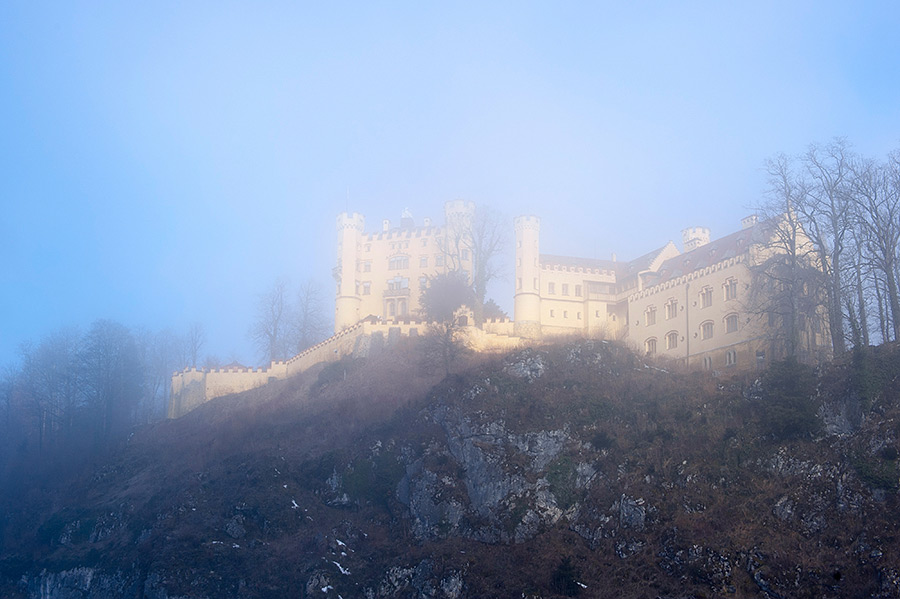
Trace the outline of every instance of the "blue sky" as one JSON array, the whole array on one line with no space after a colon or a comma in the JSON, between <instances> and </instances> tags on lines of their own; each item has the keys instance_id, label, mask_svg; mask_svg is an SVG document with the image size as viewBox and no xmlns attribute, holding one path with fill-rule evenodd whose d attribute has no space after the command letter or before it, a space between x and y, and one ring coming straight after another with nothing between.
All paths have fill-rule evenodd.
<instances>
[{"instance_id":1,"label":"blue sky","mask_svg":"<svg viewBox=\"0 0 900 599\"><path fill-rule=\"evenodd\" d=\"M440 3L14 2L0 3L0 366L14 362L18 345L62 326L87 326L96 318L112 318L131 326L181 331L197 320L208 329L207 353L257 363L247 337L256 297L278 276L318 282L331 302L335 213L347 209L365 214L372 225L410 208L416 218L440 217L444 200L463 198L490 205L509 217L530 212L542 216L542 252L631 259L674 238L687 226L705 225L718 237L734 230L766 190L762 162L778 152L799 153L810 143L845 135L861 153L880 158L900 145L900 5L894 2ZM511 309L511 280L495 285L496 300Z\"/></svg>"}]
</instances>

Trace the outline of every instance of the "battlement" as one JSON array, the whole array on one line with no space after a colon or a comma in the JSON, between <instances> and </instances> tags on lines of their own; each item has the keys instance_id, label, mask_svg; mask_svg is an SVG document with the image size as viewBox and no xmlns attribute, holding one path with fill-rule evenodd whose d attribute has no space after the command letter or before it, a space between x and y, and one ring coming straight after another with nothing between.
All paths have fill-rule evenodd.
<instances>
[{"instance_id":1,"label":"battlement","mask_svg":"<svg viewBox=\"0 0 900 599\"><path fill-rule=\"evenodd\" d=\"M540 217L533 215L522 215L514 218L514 228L517 233L527 229L528 230L539 231L540 227Z\"/></svg>"},{"instance_id":2,"label":"battlement","mask_svg":"<svg viewBox=\"0 0 900 599\"><path fill-rule=\"evenodd\" d=\"M701 227L692 227L682 230L682 236L684 248L684 251L687 252L707 244L710 242L710 229L705 227Z\"/></svg>"},{"instance_id":3,"label":"battlement","mask_svg":"<svg viewBox=\"0 0 900 599\"><path fill-rule=\"evenodd\" d=\"M352 213L344 212L337 215L337 228L339 231L343 229L354 229L360 233L364 232L365 224L365 219L363 215L355 212Z\"/></svg>"}]
</instances>

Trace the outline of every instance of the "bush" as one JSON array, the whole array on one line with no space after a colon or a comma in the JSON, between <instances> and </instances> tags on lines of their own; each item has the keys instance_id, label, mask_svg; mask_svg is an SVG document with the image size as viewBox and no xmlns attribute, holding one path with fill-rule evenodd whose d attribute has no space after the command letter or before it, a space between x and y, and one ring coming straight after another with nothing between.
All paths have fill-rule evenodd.
<instances>
[{"instance_id":1,"label":"bush","mask_svg":"<svg viewBox=\"0 0 900 599\"><path fill-rule=\"evenodd\" d=\"M787 440L804 437L817 433L822 427L817 415L819 405L813 397L815 390L815 375L810 367L799 363L794 360L787 360L773 363L763 378L763 400L759 405L761 425L765 434L771 435L778 441Z\"/></svg>"}]
</instances>

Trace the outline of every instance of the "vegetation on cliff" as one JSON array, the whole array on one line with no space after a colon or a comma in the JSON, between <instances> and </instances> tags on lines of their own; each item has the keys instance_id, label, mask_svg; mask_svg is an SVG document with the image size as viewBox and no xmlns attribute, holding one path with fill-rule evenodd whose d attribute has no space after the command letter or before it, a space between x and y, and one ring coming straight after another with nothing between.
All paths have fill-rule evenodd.
<instances>
[{"instance_id":1,"label":"vegetation on cliff","mask_svg":"<svg viewBox=\"0 0 900 599\"><path fill-rule=\"evenodd\" d=\"M253 392L213 401L180 419L143 427L116 451L86 468L67 472L36 471L3 488L0 533L0 595L7 597L442 597L900 597L900 538L897 533L900 348L891 345L861 351L818 371L797 363L777 363L765 372L736 374L666 371L614 344L591 340L524 350L505 356L473 356L450 377L422 369L415 339L402 344L366 360L347 359Z\"/></svg>"}]
</instances>

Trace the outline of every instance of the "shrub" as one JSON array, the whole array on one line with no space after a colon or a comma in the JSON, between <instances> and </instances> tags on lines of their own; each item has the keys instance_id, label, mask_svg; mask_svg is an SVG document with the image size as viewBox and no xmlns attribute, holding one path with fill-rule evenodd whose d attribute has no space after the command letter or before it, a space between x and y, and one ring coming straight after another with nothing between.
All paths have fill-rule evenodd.
<instances>
[{"instance_id":1,"label":"shrub","mask_svg":"<svg viewBox=\"0 0 900 599\"><path fill-rule=\"evenodd\" d=\"M759 405L761 425L765 434L769 434L779 441L804 437L818 432L822 426L817 416L818 406L813 397L815 390L815 376L811 368L794 360L787 360L773 363L763 378L763 400Z\"/></svg>"}]
</instances>

